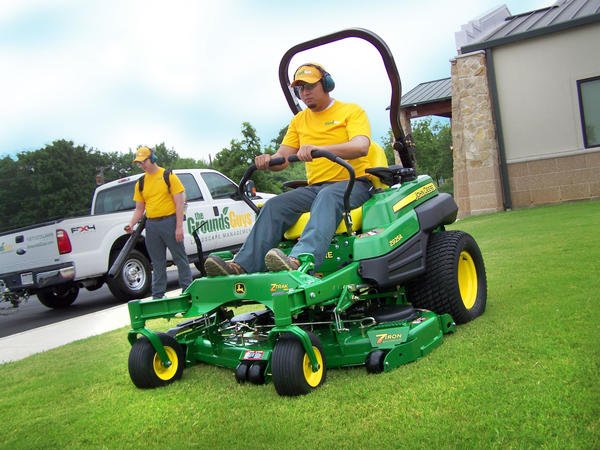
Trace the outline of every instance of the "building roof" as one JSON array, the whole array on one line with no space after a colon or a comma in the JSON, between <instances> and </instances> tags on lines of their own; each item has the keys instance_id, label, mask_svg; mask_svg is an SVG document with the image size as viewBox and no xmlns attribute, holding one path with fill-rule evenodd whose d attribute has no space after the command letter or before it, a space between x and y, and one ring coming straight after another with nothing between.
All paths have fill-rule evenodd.
<instances>
[{"instance_id":1,"label":"building roof","mask_svg":"<svg viewBox=\"0 0 600 450\"><path fill-rule=\"evenodd\" d=\"M559 31L591 23L600 22L600 0L559 0L554 4L548 7L516 15L506 17L503 23L477 41L462 47L460 52L465 53L497 46Z\"/></svg>"},{"instance_id":2,"label":"building roof","mask_svg":"<svg viewBox=\"0 0 600 450\"><path fill-rule=\"evenodd\" d=\"M422 104L435 102L452 98L451 97L451 77L443 79L421 83L411 90L402 96L400 108Z\"/></svg>"}]
</instances>

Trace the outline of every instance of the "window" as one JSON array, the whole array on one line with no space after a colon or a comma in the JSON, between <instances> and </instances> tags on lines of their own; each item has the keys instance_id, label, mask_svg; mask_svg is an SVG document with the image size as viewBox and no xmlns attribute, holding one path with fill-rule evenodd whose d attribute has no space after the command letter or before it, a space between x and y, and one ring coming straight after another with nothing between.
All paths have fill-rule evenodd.
<instances>
[{"instance_id":1,"label":"window","mask_svg":"<svg viewBox=\"0 0 600 450\"><path fill-rule=\"evenodd\" d=\"M97 194L94 210L94 214L98 214L109 213L126 210L130 210L135 208L135 203L133 199L134 190L136 181L134 181L118 185L102 191Z\"/></svg>"},{"instance_id":2,"label":"window","mask_svg":"<svg viewBox=\"0 0 600 450\"><path fill-rule=\"evenodd\" d=\"M177 174L178 179L179 178L185 189L186 201L198 201L203 200L202 194L195 180L193 175L188 173L181 173Z\"/></svg>"},{"instance_id":3,"label":"window","mask_svg":"<svg viewBox=\"0 0 600 450\"><path fill-rule=\"evenodd\" d=\"M577 81L580 110L585 148L600 146L600 77L596 77Z\"/></svg>"},{"instance_id":4,"label":"window","mask_svg":"<svg viewBox=\"0 0 600 450\"><path fill-rule=\"evenodd\" d=\"M207 185L211 194L214 199L226 198L230 198L237 194L237 186L229 180L220 174L211 172L202 173L202 177Z\"/></svg>"}]
</instances>

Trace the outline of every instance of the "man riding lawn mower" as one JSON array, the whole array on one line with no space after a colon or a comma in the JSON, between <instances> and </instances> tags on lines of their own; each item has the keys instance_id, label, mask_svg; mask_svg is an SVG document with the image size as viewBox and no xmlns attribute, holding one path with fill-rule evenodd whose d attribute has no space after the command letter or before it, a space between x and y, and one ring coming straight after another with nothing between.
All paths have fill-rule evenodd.
<instances>
[{"instance_id":1,"label":"man riding lawn mower","mask_svg":"<svg viewBox=\"0 0 600 450\"><path fill-rule=\"evenodd\" d=\"M361 38L373 44L381 54L392 88L390 116L395 142L402 164L388 167L384 157L380 166L366 169L376 188L372 196L357 209L350 210L352 188L358 183L353 166L332 152L321 150L311 151L311 159L326 158L347 171L349 180L343 196L343 218L325 253L324 261L316 266L313 253L299 253L296 261L289 257L307 219L302 217L281 237L276 253L285 260L296 262L289 270L249 273L236 269L232 274L196 279L179 297L130 301L129 306L132 328L128 336L132 346L129 357L129 373L135 385L141 388L158 387L181 378L183 369L200 361L234 369L237 381L261 384L272 381L279 395L297 395L309 393L325 381L327 368L364 364L370 373L388 371L402 364L420 359L441 344L445 333L454 332L457 324L468 322L484 312L487 293L485 269L480 250L472 236L460 231L446 231L444 226L455 222L458 207L450 195L439 193L429 176L416 174L411 146L399 123L400 80L391 52L379 37L365 29L348 29L300 44L287 51L279 65L279 78L288 103L295 115L300 112L300 105L290 92L288 71L291 58L299 52L350 37ZM166 333L156 333L145 327L146 321L156 318L188 318ZM253 164L247 170L239 184L239 192L250 207L257 208L247 196L244 187L257 167ZM210 256L229 269L233 256L230 252L220 252ZM285 158L272 158L267 165L274 166L286 163ZM287 162L299 161L298 155L287 155Z\"/></svg>"}]
</instances>

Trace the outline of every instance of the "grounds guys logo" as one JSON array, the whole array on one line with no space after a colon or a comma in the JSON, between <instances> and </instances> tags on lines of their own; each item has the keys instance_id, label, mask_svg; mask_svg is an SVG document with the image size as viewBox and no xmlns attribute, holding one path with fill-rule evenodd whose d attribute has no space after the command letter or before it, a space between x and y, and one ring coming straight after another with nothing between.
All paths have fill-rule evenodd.
<instances>
[{"instance_id":1,"label":"grounds guys logo","mask_svg":"<svg viewBox=\"0 0 600 450\"><path fill-rule=\"evenodd\" d=\"M192 234L193 230L200 226L199 232L203 234L233 229L246 228L251 227L254 221L254 216L251 212L239 214L225 206L219 216L208 219L205 219L203 212L197 212L188 216L187 221L188 232Z\"/></svg>"}]
</instances>

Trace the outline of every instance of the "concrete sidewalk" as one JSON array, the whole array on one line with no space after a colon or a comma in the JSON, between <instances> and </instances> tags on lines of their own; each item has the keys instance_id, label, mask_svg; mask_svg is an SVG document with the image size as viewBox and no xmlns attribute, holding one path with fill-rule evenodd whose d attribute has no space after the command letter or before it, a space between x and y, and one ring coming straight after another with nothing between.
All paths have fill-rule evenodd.
<instances>
[{"instance_id":1,"label":"concrete sidewalk","mask_svg":"<svg viewBox=\"0 0 600 450\"><path fill-rule=\"evenodd\" d=\"M129 325L130 321L127 303L118 306L73 318L12 335L0 338L0 363L16 361L37 353L53 349L71 342L117 329ZM165 294L169 297L179 295L182 290L178 289Z\"/></svg>"}]
</instances>

